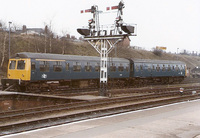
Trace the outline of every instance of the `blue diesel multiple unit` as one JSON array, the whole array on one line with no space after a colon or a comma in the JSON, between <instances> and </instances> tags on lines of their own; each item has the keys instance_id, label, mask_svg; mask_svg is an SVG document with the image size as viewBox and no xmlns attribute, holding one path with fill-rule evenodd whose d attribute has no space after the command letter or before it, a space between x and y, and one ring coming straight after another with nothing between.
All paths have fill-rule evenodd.
<instances>
[{"instance_id":1,"label":"blue diesel multiple unit","mask_svg":"<svg viewBox=\"0 0 200 138\"><path fill-rule=\"evenodd\" d=\"M3 79L1 80L3 88L5 89L11 85L16 85L19 91L29 90L40 89L44 88L51 89L58 87L56 86L76 87L82 88L85 87L94 87L99 86L100 70L100 58L91 56L64 55L58 54L32 53L27 52L17 53L17 54L9 60L7 76L7 79ZM179 61L159 60L135 59L113 58L108 58L108 85L137 85L140 83L167 83L180 82L184 79L186 70L186 66L184 62Z\"/></svg>"}]
</instances>

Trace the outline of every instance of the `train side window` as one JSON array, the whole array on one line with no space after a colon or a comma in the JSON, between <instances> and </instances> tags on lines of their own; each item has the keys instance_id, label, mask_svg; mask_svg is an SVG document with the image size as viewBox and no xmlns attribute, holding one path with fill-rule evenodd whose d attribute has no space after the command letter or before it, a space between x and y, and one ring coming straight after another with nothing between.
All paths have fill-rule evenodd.
<instances>
[{"instance_id":1,"label":"train side window","mask_svg":"<svg viewBox=\"0 0 200 138\"><path fill-rule=\"evenodd\" d=\"M180 71L184 70L183 69L183 66L181 64L180 66Z\"/></svg>"},{"instance_id":2,"label":"train side window","mask_svg":"<svg viewBox=\"0 0 200 138\"><path fill-rule=\"evenodd\" d=\"M122 63L120 63L120 65L118 67L118 71L123 72L124 71L124 67Z\"/></svg>"},{"instance_id":3,"label":"train side window","mask_svg":"<svg viewBox=\"0 0 200 138\"><path fill-rule=\"evenodd\" d=\"M77 72L81 72L81 63L79 62L73 62L73 71Z\"/></svg>"},{"instance_id":4,"label":"train side window","mask_svg":"<svg viewBox=\"0 0 200 138\"><path fill-rule=\"evenodd\" d=\"M55 61L53 67L54 72L61 72L62 70L62 65L60 61Z\"/></svg>"},{"instance_id":5,"label":"train side window","mask_svg":"<svg viewBox=\"0 0 200 138\"><path fill-rule=\"evenodd\" d=\"M66 71L69 71L70 65L69 67L69 63L66 63Z\"/></svg>"},{"instance_id":6,"label":"train side window","mask_svg":"<svg viewBox=\"0 0 200 138\"><path fill-rule=\"evenodd\" d=\"M148 71L151 72L151 65L148 65Z\"/></svg>"},{"instance_id":7,"label":"train side window","mask_svg":"<svg viewBox=\"0 0 200 138\"><path fill-rule=\"evenodd\" d=\"M136 72L140 71L139 70L139 66L137 64L135 67Z\"/></svg>"},{"instance_id":8,"label":"train side window","mask_svg":"<svg viewBox=\"0 0 200 138\"><path fill-rule=\"evenodd\" d=\"M20 70L24 70L25 68L25 60L19 60L17 64L17 69Z\"/></svg>"},{"instance_id":9,"label":"train side window","mask_svg":"<svg viewBox=\"0 0 200 138\"><path fill-rule=\"evenodd\" d=\"M165 71L165 65L163 65L162 71Z\"/></svg>"},{"instance_id":10,"label":"train side window","mask_svg":"<svg viewBox=\"0 0 200 138\"><path fill-rule=\"evenodd\" d=\"M116 67L114 63L112 63L110 67L110 71L113 72L115 72L116 71Z\"/></svg>"},{"instance_id":11,"label":"train side window","mask_svg":"<svg viewBox=\"0 0 200 138\"><path fill-rule=\"evenodd\" d=\"M168 71L171 71L171 67L172 66L168 65Z\"/></svg>"},{"instance_id":12,"label":"train side window","mask_svg":"<svg viewBox=\"0 0 200 138\"><path fill-rule=\"evenodd\" d=\"M140 70L143 70L143 65L140 65Z\"/></svg>"},{"instance_id":13,"label":"train side window","mask_svg":"<svg viewBox=\"0 0 200 138\"><path fill-rule=\"evenodd\" d=\"M16 64L16 60L11 60L9 65L9 69L15 69Z\"/></svg>"},{"instance_id":14,"label":"train side window","mask_svg":"<svg viewBox=\"0 0 200 138\"><path fill-rule=\"evenodd\" d=\"M133 71L134 71L134 64L131 64L131 67L130 64L126 63L124 65L124 70L128 72L130 71L128 70Z\"/></svg>"},{"instance_id":15,"label":"train side window","mask_svg":"<svg viewBox=\"0 0 200 138\"><path fill-rule=\"evenodd\" d=\"M157 64L156 71L160 71L160 67L159 64Z\"/></svg>"},{"instance_id":16,"label":"train side window","mask_svg":"<svg viewBox=\"0 0 200 138\"><path fill-rule=\"evenodd\" d=\"M176 65L175 70L178 71L179 69L178 65Z\"/></svg>"},{"instance_id":17,"label":"train side window","mask_svg":"<svg viewBox=\"0 0 200 138\"><path fill-rule=\"evenodd\" d=\"M152 68L153 72L155 70L155 66L153 64Z\"/></svg>"},{"instance_id":18,"label":"train side window","mask_svg":"<svg viewBox=\"0 0 200 138\"><path fill-rule=\"evenodd\" d=\"M31 70L34 71L36 70L36 67L35 62L32 62L31 65Z\"/></svg>"},{"instance_id":19,"label":"train side window","mask_svg":"<svg viewBox=\"0 0 200 138\"><path fill-rule=\"evenodd\" d=\"M180 66L178 66L178 71L180 71Z\"/></svg>"},{"instance_id":20,"label":"train side window","mask_svg":"<svg viewBox=\"0 0 200 138\"><path fill-rule=\"evenodd\" d=\"M49 72L49 63L46 61L40 61L40 71L43 72Z\"/></svg>"},{"instance_id":21,"label":"train side window","mask_svg":"<svg viewBox=\"0 0 200 138\"><path fill-rule=\"evenodd\" d=\"M126 64L125 66L127 73L129 70L129 64ZM133 71L133 64L130 69L130 71Z\"/></svg>"},{"instance_id":22,"label":"train side window","mask_svg":"<svg viewBox=\"0 0 200 138\"><path fill-rule=\"evenodd\" d=\"M100 63L95 63L95 70L96 72L100 72Z\"/></svg>"},{"instance_id":23,"label":"train side window","mask_svg":"<svg viewBox=\"0 0 200 138\"><path fill-rule=\"evenodd\" d=\"M85 66L85 71L87 72L91 72L92 68L89 62L87 62Z\"/></svg>"}]
</instances>

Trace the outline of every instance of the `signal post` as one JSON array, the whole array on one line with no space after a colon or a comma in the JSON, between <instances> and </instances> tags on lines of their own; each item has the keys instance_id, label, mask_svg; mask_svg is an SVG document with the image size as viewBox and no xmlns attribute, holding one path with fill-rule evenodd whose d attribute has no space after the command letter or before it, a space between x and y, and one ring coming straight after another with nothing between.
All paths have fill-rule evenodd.
<instances>
[{"instance_id":1,"label":"signal post","mask_svg":"<svg viewBox=\"0 0 200 138\"><path fill-rule=\"evenodd\" d=\"M88 13L88 12L93 14L93 18L89 20L88 25L87 27L79 28L76 30L82 35L83 35L85 41L88 41L92 47L94 47L96 50L100 55L100 84L99 95L101 96L105 96L107 95L107 91L108 71L108 63L107 65L108 60L108 56L110 52L114 49L117 43L121 41L125 38L131 36L136 36L135 30L136 26L136 24L127 24L123 22L123 12L124 4L121 0L118 6L107 7L106 9L107 11L112 10L118 10L117 13L117 17L113 25L107 26L109 25L101 25L100 27L99 20L99 14L101 13L98 9L97 5L92 6L91 9L83 10L82 9L81 13Z\"/></svg>"}]
</instances>

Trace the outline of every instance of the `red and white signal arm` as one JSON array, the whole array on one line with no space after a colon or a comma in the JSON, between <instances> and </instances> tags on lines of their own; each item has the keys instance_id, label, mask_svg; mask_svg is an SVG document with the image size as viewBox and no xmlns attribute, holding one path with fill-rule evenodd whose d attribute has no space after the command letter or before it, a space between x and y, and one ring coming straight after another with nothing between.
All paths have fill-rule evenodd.
<instances>
[{"instance_id":1,"label":"red and white signal arm","mask_svg":"<svg viewBox=\"0 0 200 138\"><path fill-rule=\"evenodd\" d=\"M113 10L118 9L118 6L114 6L110 7L107 7L106 10Z\"/></svg>"}]
</instances>

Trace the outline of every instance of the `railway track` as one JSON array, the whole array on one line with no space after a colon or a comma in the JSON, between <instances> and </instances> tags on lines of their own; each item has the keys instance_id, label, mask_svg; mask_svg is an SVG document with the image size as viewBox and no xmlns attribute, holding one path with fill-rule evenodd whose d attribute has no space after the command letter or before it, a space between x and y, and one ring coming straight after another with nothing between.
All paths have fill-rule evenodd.
<instances>
[{"instance_id":1,"label":"railway track","mask_svg":"<svg viewBox=\"0 0 200 138\"><path fill-rule=\"evenodd\" d=\"M161 90L157 89L152 89L151 91L145 92L142 95L134 96L115 97L93 101L85 101L73 103L55 105L45 106L34 108L22 110L16 110L4 112L0 112L0 136L15 133L51 126L60 124L72 122L81 120L86 119L114 114L119 113L131 111L163 105L171 103L178 102L186 100L190 100L199 98L199 94L192 94L192 91L200 91L200 87L191 88L187 87L184 92L184 95L181 96L176 90L170 89L166 90L166 89ZM113 91L113 95L117 94L117 91L115 94Z\"/></svg>"},{"instance_id":2,"label":"railway track","mask_svg":"<svg viewBox=\"0 0 200 138\"><path fill-rule=\"evenodd\" d=\"M184 86L178 85L180 86L175 85L171 85L166 87L167 86L160 85L158 86L152 86L140 88L133 88L115 89L111 89L107 91L108 95L113 96L120 96L125 94L140 93L150 93L154 92L157 93L167 91L179 91L179 88L182 87L185 89L189 89L191 88L190 84L189 86ZM39 93L42 95L48 95L63 96L68 97L84 95L93 95L97 96L99 95L99 91L98 93L97 89L92 90L94 91L88 90L90 91L78 91L77 89L77 92L73 91L69 92L63 91L49 92ZM198 88L200 86L196 85L198 86L192 86L192 89Z\"/></svg>"},{"instance_id":3,"label":"railway track","mask_svg":"<svg viewBox=\"0 0 200 138\"><path fill-rule=\"evenodd\" d=\"M73 96L80 95L84 95L85 92L85 95L90 94L94 95L98 95L98 92L94 93L94 91L98 91L99 89L98 87L86 88L72 88L64 87L62 86L55 90L39 91L25 91L28 93L37 93L46 95L48 94L62 96L69 95ZM170 85L168 85L173 87L173 85L175 86L178 85L188 85L186 84L190 85L194 83L199 83L200 81L200 79L198 78L185 78L184 81L179 84L175 84ZM160 87L166 86L166 84L158 85L159 84L155 85L140 85L140 87L131 86L124 88L125 89L129 89L133 88L133 89L137 88L150 87L154 86L153 87L159 86ZM120 87L110 88L109 88L110 90L114 89L124 89L119 86ZM0 90L2 90L2 86L0 83ZM12 92L12 89L11 90Z\"/></svg>"}]
</instances>

